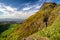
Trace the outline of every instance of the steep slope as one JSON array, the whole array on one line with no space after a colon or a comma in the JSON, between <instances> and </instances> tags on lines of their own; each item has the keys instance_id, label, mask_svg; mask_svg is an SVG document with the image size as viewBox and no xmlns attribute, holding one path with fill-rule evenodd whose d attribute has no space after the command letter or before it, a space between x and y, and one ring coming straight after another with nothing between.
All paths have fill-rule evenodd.
<instances>
[{"instance_id":1,"label":"steep slope","mask_svg":"<svg viewBox=\"0 0 60 40\"><path fill-rule=\"evenodd\" d=\"M31 16L27 19L25 20L21 26L22 27L19 27L15 30L14 30L12 34L5 38L7 39L4 40L21 40L21 39L30 35L38 31L39 30L40 30L44 27L46 27L45 21L44 23L44 17L45 19L47 15L48 19L48 25L47 26L51 26L59 14L60 6L54 3L44 3L41 8L38 12L35 12L37 13ZM53 11L53 12L52 13L52 11Z\"/></svg>"},{"instance_id":2,"label":"steep slope","mask_svg":"<svg viewBox=\"0 0 60 40\"><path fill-rule=\"evenodd\" d=\"M52 25L48 27L43 29L43 30L38 32L37 34L41 36L46 37L50 40L60 40L60 16L58 16L58 17Z\"/></svg>"},{"instance_id":3,"label":"steep slope","mask_svg":"<svg viewBox=\"0 0 60 40\"><path fill-rule=\"evenodd\" d=\"M60 40L60 14L56 19L52 25L46 28L46 27L32 35L28 36L30 37L24 38L27 40L31 40L29 39L36 40Z\"/></svg>"}]
</instances>

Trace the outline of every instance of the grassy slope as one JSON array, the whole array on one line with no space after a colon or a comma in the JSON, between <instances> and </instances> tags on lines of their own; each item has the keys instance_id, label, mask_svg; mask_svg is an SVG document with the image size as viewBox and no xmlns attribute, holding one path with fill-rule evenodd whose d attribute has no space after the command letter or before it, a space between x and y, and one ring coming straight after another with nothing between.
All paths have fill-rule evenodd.
<instances>
[{"instance_id":1,"label":"grassy slope","mask_svg":"<svg viewBox=\"0 0 60 40\"><path fill-rule=\"evenodd\" d=\"M60 16L58 16L58 17L55 21L51 26L45 27L41 30L40 30L34 34L29 36L30 37L24 38L27 40L33 39L34 40L60 40Z\"/></svg>"},{"instance_id":2,"label":"grassy slope","mask_svg":"<svg viewBox=\"0 0 60 40\"><path fill-rule=\"evenodd\" d=\"M49 40L60 40L60 16L59 16L54 23L50 26L41 30L42 31L37 32L38 35L49 38Z\"/></svg>"},{"instance_id":3,"label":"grassy slope","mask_svg":"<svg viewBox=\"0 0 60 40\"><path fill-rule=\"evenodd\" d=\"M49 17L49 22L48 20L49 25L48 23L49 26L52 24L59 14L56 15L56 13L51 14L53 13L50 12L54 10L52 9L54 9L56 5L51 3L46 3L48 4L44 4L41 9L37 12L35 12L37 13L33 15L24 21L24 23L20 26L22 27L18 27L11 35L6 38L6 40L19 40L24 37L26 37L38 31L39 27L40 29L44 27L45 27L45 25L43 21L43 20L45 16L43 16L47 13L49 14L47 14ZM57 12L57 11L56 10L56 12Z\"/></svg>"},{"instance_id":4,"label":"grassy slope","mask_svg":"<svg viewBox=\"0 0 60 40\"><path fill-rule=\"evenodd\" d=\"M52 40L60 40L60 6L56 6L55 9L50 13L54 13L55 15L59 14L51 26L46 27L48 28L45 27L41 30L40 30L36 33L26 38L28 40L29 39L40 40L44 39L42 40L49 40L47 39ZM55 14L56 13L58 14Z\"/></svg>"},{"instance_id":5,"label":"grassy slope","mask_svg":"<svg viewBox=\"0 0 60 40\"><path fill-rule=\"evenodd\" d=\"M21 26L21 28L19 24L18 28L14 30L12 33L10 32L10 33L8 33L8 36L6 36L6 38L4 36L5 40L21 40L21 38L23 38L28 36L36 32L40 29L42 29L43 27L45 27L45 23L43 21L46 14L49 16L49 19L48 19L49 21L48 21L48 26L51 26L56 19L59 14L56 13L59 12L60 8L59 6L58 8L56 7L57 5L53 4L53 3L47 3L43 5L42 8L38 12L36 12L37 13L31 16L32 16L25 20ZM1 35L5 34L6 32ZM51 11L53 11L52 13ZM56 9L57 8L57 9ZM48 13L48 14L47 13ZM11 34L10 33L11 33ZM2 40L2 39L1 40Z\"/></svg>"},{"instance_id":6,"label":"grassy slope","mask_svg":"<svg viewBox=\"0 0 60 40\"><path fill-rule=\"evenodd\" d=\"M3 40L13 32L13 29L14 31L17 27L18 26L21 24L10 24L9 28L0 34L0 40Z\"/></svg>"}]
</instances>

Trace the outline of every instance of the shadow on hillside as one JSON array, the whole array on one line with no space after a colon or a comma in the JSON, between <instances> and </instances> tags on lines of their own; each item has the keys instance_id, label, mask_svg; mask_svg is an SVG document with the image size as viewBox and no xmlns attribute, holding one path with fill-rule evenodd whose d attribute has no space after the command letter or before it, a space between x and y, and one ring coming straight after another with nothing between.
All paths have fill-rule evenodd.
<instances>
[{"instance_id":1,"label":"shadow on hillside","mask_svg":"<svg viewBox=\"0 0 60 40\"><path fill-rule=\"evenodd\" d=\"M0 24L0 34L9 28L10 24Z\"/></svg>"}]
</instances>

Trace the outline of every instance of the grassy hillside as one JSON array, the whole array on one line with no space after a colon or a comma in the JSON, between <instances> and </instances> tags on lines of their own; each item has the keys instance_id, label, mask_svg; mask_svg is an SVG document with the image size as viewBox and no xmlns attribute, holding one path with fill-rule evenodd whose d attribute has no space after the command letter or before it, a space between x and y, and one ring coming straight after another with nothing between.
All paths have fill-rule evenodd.
<instances>
[{"instance_id":1,"label":"grassy hillside","mask_svg":"<svg viewBox=\"0 0 60 40\"><path fill-rule=\"evenodd\" d=\"M1 30L4 30L0 35L0 40L3 40L13 32L13 29L14 31L17 27L18 26L21 24L3 24L5 25L1 24ZM3 29L3 27L6 29L6 30ZM8 29L5 28L8 27ZM8 26L7 27L7 25L8 25ZM1 31L0 30L0 32L1 32Z\"/></svg>"},{"instance_id":2,"label":"grassy hillside","mask_svg":"<svg viewBox=\"0 0 60 40\"><path fill-rule=\"evenodd\" d=\"M59 16L52 25L48 27L43 29L37 33L38 35L49 38L49 40L60 40L60 16Z\"/></svg>"},{"instance_id":3,"label":"grassy hillside","mask_svg":"<svg viewBox=\"0 0 60 40\"><path fill-rule=\"evenodd\" d=\"M49 30L53 30L55 23L57 23L56 25L58 25L58 23L57 23L58 21L55 20L59 20L58 16L60 15L60 5L58 5L54 3L44 3L38 12L36 12L36 13L25 20L21 25L13 25L13 27L18 27L15 29L15 28L12 28L7 31L3 32L1 35L3 35L1 36L1 40L22 40L22 38L25 38L35 33L38 32L37 35L39 35L43 37L45 35L45 37L47 37L48 39L51 39L51 38L48 38L45 33L46 32L45 30L48 30L49 29ZM47 26L46 26L46 22L45 22L47 17ZM49 27L51 27L50 29ZM43 32L42 30L44 30ZM3 37L4 39L2 39ZM42 34L42 35L39 34ZM46 27L48 27L46 28ZM56 21L56 22L55 22ZM52 25L53 25L53 26ZM11 26L12 27L12 26ZM38 31L39 31L39 32ZM49 31L48 31L49 32ZM8 33L7 33L8 32ZM44 34L43 33L44 33ZM49 35L50 35L50 34Z\"/></svg>"},{"instance_id":4,"label":"grassy hillside","mask_svg":"<svg viewBox=\"0 0 60 40\"><path fill-rule=\"evenodd\" d=\"M41 30L40 30L32 35L31 35L28 37L24 39L28 40L32 40L30 39L35 40L60 40L60 15L59 15L52 25L47 27L45 27Z\"/></svg>"},{"instance_id":5,"label":"grassy hillside","mask_svg":"<svg viewBox=\"0 0 60 40\"><path fill-rule=\"evenodd\" d=\"M45 27L46 27L44 20L44 19L47 15L48 19L48 26L51 26L56 19L59 14L60 6L54 3L44 3L41 8L38 12L35 12L37 13L33 15L26 19L21 26L22 27L18 27L15 31L14 29L13 33L10 34L12 35L10 35L5 39L8 40L21 40L21 39L30 35L38 31L39 30L40 30Z\"/></svg>"}]
</instances>

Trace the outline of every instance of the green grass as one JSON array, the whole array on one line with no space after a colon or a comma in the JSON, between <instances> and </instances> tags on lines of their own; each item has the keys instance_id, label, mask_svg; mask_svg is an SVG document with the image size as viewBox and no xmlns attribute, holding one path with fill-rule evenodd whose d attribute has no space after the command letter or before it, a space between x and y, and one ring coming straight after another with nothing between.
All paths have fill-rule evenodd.
<instances>
[{"instance_id":1,"label":"green grass","mask_svg":"<svg viewBox=\"0 0 60 40\"><path fill-rule=\"evenodd\" d=\"M10 26L8 30L5 31L0 35L0 40L19 40L21 39L28 36L31 35L39 30L41 30L43 27L45 27L45 25L43 21L46 15L46 14L48 15L49 18L49 20L48 20L48 26L50 26L50 27L44 28L43 30L38 32L37 34L44 37L48 37L51 40L52 39L52 40L57 40L58 39L59 40L60 37L59 34L60 34L60 31L59 31L60 29L59 29L60 28L60 19L59 18L55 21L56 18L56 19L59 14L57 14L58 10L60 10L60 7L59 8L57 7L56 8L54 6L57 6L53 4L45 4L45 6L43 5L42 8L38 12L36 12L36 14L35 14L26 19L24 22L21 26L20 25L18 26L18 24L14 24L9 26ZM41 29L39 29L40 27ZM52 7L53 7L53 10ZM48 14L47 14L48 13ZM54 21L55 21L55 22ZM54 22L54 23L53 23ZM52 25L52 26L51 26ZM56 39L55 39L56 38Z\"/></svg>"},{"instance_id":2,"label":"green grass","mask_svg":"<svg viewBox=\"0 0 60 40\"><path fill-rule=\"evenodd\" d=\"M13 33L6 38L7 40L19 40L23 38L28 36L38 31L38 28L41 28L42 29L45 25L43 21L46 15L46 14L49 16L49 21L48 21L49 22L49 25L52 24L52 22L54 22L54 20L55 20L58 14L56 15L57 11L56 12L54 11L54 13L51 13L51 11L53 11L54 10L54 8L56 9L54 6L57 6L53 4L47 4L47 6L42 6L42 8L38 12L36 12L37 13L29 17L29 18L26 19L23 24L21 25L21 27L19 27ZM52 6L53 7L53 9L50 6ZM57 10L59 10L58 8ZM47 6L49 6L47 7ZM43 8L45 8L43 9ZM46 4L45 4L46 5ZM48 13L48 14L47 14Z\"/></svg>"},{"instance_id":3,"label":"green grass","mask_svg":"<svg viewBox=\"0 0 60 40\"><path fill-rule=\"evenodd\" d=\"M6 30L0 34L0 40L3 40L10 35L13 31L14 30L17 28L19 28L17 27L21 25L19 24L10 24L10 28L9 26L8 30Z\"/></svg>"},{"instance_id":4,"label":"green grass","mask_svg":"<svg viewBox=\"0 0 60 40\"><path fill-rule=\"evenodd\" d=\"M49 38L49 40L60 40L60 18L56 19L56 20L52 25L52 26L46 28L45 26L44 30L43 28L41 32L40 30L37 34L41 36Z\"/></svg>"}]
</instances>

